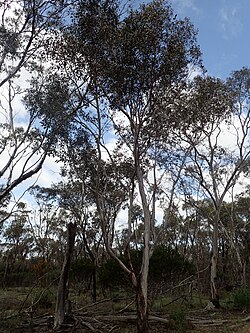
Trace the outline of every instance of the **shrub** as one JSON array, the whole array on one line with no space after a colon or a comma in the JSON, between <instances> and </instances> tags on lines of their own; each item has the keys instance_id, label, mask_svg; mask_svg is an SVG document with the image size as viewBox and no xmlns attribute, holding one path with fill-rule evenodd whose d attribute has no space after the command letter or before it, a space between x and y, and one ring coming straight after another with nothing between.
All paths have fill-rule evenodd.
<instances>
[{"instance_id":1,"label":"shrub","mask_svg":"<svg viewBox=\"0 0 250 333\"><path fill-rule=\"evenodd\" d=\"M150 263L150 276L153 281L159 280L164 280L168 279L169 280L178 279L178 277L187 274L194 274L194 265L186 259L174 249L163 245L159 245L155 250L151 258ZM170 282L175 282L174 280Z\"/></svg>"},{"instance_id":2,"label":"shrub","mask_svg":"<svg viewBox=\"0 0 250 333\"><path fill-rule=\"evenodd\" d=\"M41 290L37 289L34 295L34 303L36 306L36 308L43 309L50 309L53 305L55 302L56 296L54 290L48 290L50 289L45 290Z\"/></svg>"},{"instance_id":3,"label":"shrub","mask_svg":"<svg viewBox=\"0 0 250 333\"><path fill-rule=\"evenodd\" d=\"M113 259L108 259L102 266L99 270L99 280L102 287L102 288L106 289L107 288L114 289L115 287L118 288L122 287L126 289L130 284L127 276L119 266Z\"/></svg>"},{"instance_id":4,"label":"shrub","mask_svg":"<svg viewBox=\"0 0 250 333\"><path fill-rule=\"evenodd\" d=\"M179 308L176 308L172 309L170 316L170 319L174 321L174 328L178 331L176 332L185 333L189 328L189 324L186 318L186 316L184 310L178 307Z\"/></svg>"},{"instance_id":5,"label":"shrub","mask_svg":"<svg viewBox=\"0 0 250 333\"><path fill-rule=\"evenodd\" d=\"M89 281L95 269L95 267L93 263L90 259L81 258L74 261L73 261L71 266L70 277L73 282L80 282L84 280L85 280Z\"/></svg>"},{"instance_id":6,"label":"shrub","mask_svg":"<svg viewBox=\"0 0 250 333\"><path fill-rule=\"evenodd\" d=\"M241 309L250 309L250 290L244 287L240 288L234 292L233 297L233 303L236 308Z\"/></svg>"}]
</instances>

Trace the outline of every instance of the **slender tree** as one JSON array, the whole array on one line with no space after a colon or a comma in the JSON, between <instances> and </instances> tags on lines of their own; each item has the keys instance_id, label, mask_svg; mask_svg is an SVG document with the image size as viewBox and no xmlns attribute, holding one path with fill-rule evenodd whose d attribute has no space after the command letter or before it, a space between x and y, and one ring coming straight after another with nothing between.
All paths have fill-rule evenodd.
<instances>
[{"instance_id":1,"label":"slender tree","mask_svg":"<svg viewBox=\"0 0 250 333\"><path fill-rule=\"evenodd\" d=\"M198 136L190 135L189 130L182 138L193 145L190 156L190 163L186 171L193 177L194 183L194 188L201 187L207 197L213 202L214 210L214 219L212 224L213 232L210 279L211 295L211 301L217 307L219 307L219 297L217 285L218 245L219 247L219 228L222 223L221 214L223 203L227 196L231 197L231 192L233 189L244 169L248 165L249 153L249 143L248 139L249 127L249 119L248 112L243 108L239 102L234 100L235 94L238 95L232 88L233 77L227 82L231 82L231 86L222 82L212 80L206 90L202 90L198 97L194 95L194 100L190 99L191 106L201 108L206 111L210 108L212 116L220 113L225 115L224 123L220 118L213 116L208 124L199 131ZM231 136L234 133L236 140L230 147L227 142L223 142L224 133L228 130Z\"/></svg>"},{"instance_id":2,"label":"slender tree","mask_svg":"<svg viewBox=\"0 0 250 333\"><path fill-rule=\"evenodd\" d=\"M26 112L22 102L28 87L27 78L41 76L45 73L42 61L44 61L44 50L45 40L53 27L64 10L64 6L57 1L45 1L39 0L21 1L12 0L8 1L1 1L0 38L1 43L0 50L0 72L1 76L0 83L2 98L0 107L1 111L0 126L1 131L0 140L0 154L1 158L0 173L1 182L0 191L0 201L1 203L10 195L11 191L24 181L40 171L49 151L49 147L54 139L48 137L48 132L46 128L42 131L38 124L38 115L36 110ZM22 114L19 109L23 110Z\"/></svg>"}]
</instances>

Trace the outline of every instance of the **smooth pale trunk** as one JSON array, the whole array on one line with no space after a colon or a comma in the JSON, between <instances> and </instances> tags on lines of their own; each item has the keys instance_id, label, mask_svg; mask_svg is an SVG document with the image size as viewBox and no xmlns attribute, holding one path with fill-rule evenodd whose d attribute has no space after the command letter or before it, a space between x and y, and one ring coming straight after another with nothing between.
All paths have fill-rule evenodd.
<instances>
[{"instance_id":1,"label":"smooth pale trunk","mask_svg":"<svg viewBox=\"0 0 250 333\"><path fill-rule=\"evenodd\" d=\"M141 272L139 277L137 280L138 284L136 290L137 312L137 333L148 333L148 277L149 269L150 249L149 245L150 241L151 229L151 215L149 209L148 203L146 197L145 190L143 182L143 175L141 170L138 165L137 170L138 181L140 196L141 196L142 204L144 215L144 246L142 260Z\"/></svg>"},{"instance_id":2,"label":"smooth pale trunk","mask_svg":"<svg viewBox=\"0 0 250 333\"><path fill-rule=\"evenodd\" d=\"M219 217L219 213L218 211L216 218L215 217L213 236L213 244L211 262L210 281L211 297L211 301L216 308L220 307L219 301L219 297L217 287L217 275L218 255L218 229Z\"/></svg>"}]
</instances>

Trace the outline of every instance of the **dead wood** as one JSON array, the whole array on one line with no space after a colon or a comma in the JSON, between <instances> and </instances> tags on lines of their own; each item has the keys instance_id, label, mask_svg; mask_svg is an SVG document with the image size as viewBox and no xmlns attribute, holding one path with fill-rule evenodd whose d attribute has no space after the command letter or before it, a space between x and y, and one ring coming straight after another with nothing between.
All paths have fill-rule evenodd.
<instances>
[{"instance_id":1,"label":"dead wood","mask_svg":"<svg viewBox=\"0 0 250 333\"><path fill-rule=\"evenodd\" d=\"M75 311L77 312L81 312L86 309L89 309L90 307L94 307L100 304L111 301L113 300L110 298L107 299L104 299L97 302L95 302L91 304L89 304L80 308Z\"/></svg>"},{"instance_id":2,"label":"dead wood","mask_svg":"<svg viewBox=\"0 0 250 333\"><path fill-rule=\"evenodd\" d=\"M137 316L135 315L106 315L104 316L97 316L95 317L99 320L112 322L133 322L137 320ZM161 317L150 315L149 316L149 321L152 321L159 322L167 324L169 323L169 319Z\"/></svg>"},{"instance_id":3,"label":"dead wood","mask_svg":"<svg viewBox=\"0 0 250 333\"><path fill-rule=\"evenodd\" d=\"M135 299L132 300L132 301L119 311L118 312L118 313L122 313L126 310L133 304L135 303Z\"/></svg>"},{"instance_id":4,"label":"dead wood","mask_svg":"<svg viewBox=\"0 0 250 333\"><path fill-rule=\"evenodd\" d=\"M113 331L119 327L119 323L123 323L127 324L136 322L137 318L136 314L127 314L101 315L97 314L89 315L85 313L79 314L79 310L76 312L74 312L70 315L66 316L66 320L62 327L64 331L72 332L73 331L80 327L86 328L90 331L94 333L109 333ZM198 327L214 327L221 326L225 324L241 324L239 323L250 321L250 315L242 319L213 319L205 317L186 316L187 321L191 324ZM28 318L18 327L24 329L30 326L31 322L34 329L37 332L45 327L49 329L53 327L54 317L48 313L44 315L31 318ZM168 325L171 325L171 321L167 315L163 317L156 315L149 315L149 321L152 322Z\"/></svg>"},{"instance_id":5,"label":"dead wood","mask_svg":"<svg viewBox=\"0 0 250 333\"><path fill-rule=\"evenodd\" d=\"M223 320L217 319L219 320L211 319L199 319L191 318L187 317L187 321L188 319L192 324L200 326L220 326L226 323L230 322L230 320Z\"/></svg>"}]
</instances>

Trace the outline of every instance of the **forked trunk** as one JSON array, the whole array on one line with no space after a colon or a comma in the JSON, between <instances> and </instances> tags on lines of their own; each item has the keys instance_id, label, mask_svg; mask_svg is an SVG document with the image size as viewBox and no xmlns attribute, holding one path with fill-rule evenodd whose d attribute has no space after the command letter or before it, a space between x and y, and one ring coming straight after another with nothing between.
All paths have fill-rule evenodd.
<instances>
[{"instance_id":1,"label":"forked trunk","mask_svg":"<svg viewBox=\"0 0 250 333\"><path fill-rule=\"evenodd\" d=\"M54 324L54 328L56 329L60 328L63 323L64 323L66 310L66 305L68 294L68 282L70 269L70 265L73 252L76 232L76 224L72 223L68 223L68 232L67 245L65 257L63 265L61 272L58 288L56 306Z\"/></svg>"}]
</instances>

